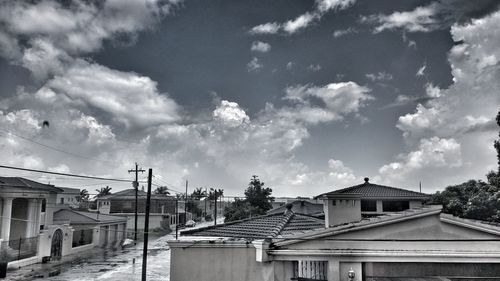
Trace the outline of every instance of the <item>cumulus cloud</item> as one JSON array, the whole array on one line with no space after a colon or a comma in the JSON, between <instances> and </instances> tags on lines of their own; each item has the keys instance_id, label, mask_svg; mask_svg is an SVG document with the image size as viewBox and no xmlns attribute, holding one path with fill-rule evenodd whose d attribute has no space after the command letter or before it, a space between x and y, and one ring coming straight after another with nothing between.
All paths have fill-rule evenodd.
<instances>
[{"instance_id":1,"label":"cumulus cloud","mask_svg":"<svg viewBox=\"0 0 500 281\"><path fill-rule=\"evenodd\" d=\"M421 139L417 150L398 156L402 160L382 166L379 170L380 175L387 181L400 182L412 177L413 174L417 174L420 172L427 172L437 168L443 168L450 169L462 166L463 163L461 155L461 146L454 138L446 139L437 137L433 137L429 139Z\"/></svg>"},{"instance_id":2,"label":"cumulus cloud","mask_svg":"<svg viewBox=\"0 0 500 281\"><path fill-rule=\"evenodd\" d=\"M251 28L249 32L252 34L276 34L281 31L287 34L293 34L298 32L308 27L316 21L320 20L324 14L330 11L334 11L343 10L348 8L354 4L357 0L316 0L315 3L314 10L306 12L298 16L294 19L289 20L282 23L274 22L270 22L263 24L258 25Z\"/></svg>"},{"instance_id":3,"label":"cumulus cloud","mask_svg":"<svg viewBox=\"0 0 500 281\"><path fill-rule=\"evenodd\" d=\"M500 83L498 79L500 72L499 60L500 56L500 51L497 47L500 42L500 31L494 27L500 25L500 12L496 12L488 16L463 24L456 24L451 29L451 34L455 42L461 42L452 47L448 58L450 62L454 83L444 90L430 83L425 86L425 93L428 98L427 102L418 104L414 112L400 116L397 123L397 128L401 130L409 147L415 147L407 154L403 155L402 160L384 166L380 169L380 173L386 175L391 174L389 178L395 179L395 174L407 174L410 179L417 181L416 177L425 177L425 173L411 172L415 170L427 171L427 181L431 183L434 188L443 188L445 184L452 184L452 182L443 183L442 178L455 178L457 182L480 177L493 167L495 162L492 143L497 132L493 122L500 104ZM434 171L424 167L435 167ZM468 161L461 161L460 155Z\"/></svg>"},{"instance_id":4,"label":"cumulus cloud","mask_svg":"<svg viewBox=\"0 0 500 281\"><path fill-rule=\"evenodd\" d=\"M364 86L361 86L354 82L349 82L331 83L325 86L320 87L309 85L299 85L287 88L285 99L298 103L298 107L292 110L288 109L282 109L279 114L285 116L291 116L309 123L317 124L317 123L343 119L345 115L356 113L363 107L366 106L367 102L375 98L369 95L370 89ZM325 107L311 106L310 98L315 98L319 99L324 103Z\"/></svg>"},{"instance_id":5,"label":"cumulus cloud","mask_svg":"<svg viewBox=\"0 0 500 281\"><path fill-rule=\"evenodd\" d=\"M217 120L219 120L227 126L232 127L237 127L249 122L249 118L243 109L241 109L237 103L223 100L219 106L213 111L213 117Z\"/></svg>"},{"instance_id":6,"label":"cumulus cloud","mask_svg":"<svg viewBox=\"0 0 500 281\"><path fill-rule=\"evenodd\" d=\"M270 51L271 49L271 45L267 43L259 41L254 41L251 46L251 51L258 52L260 52L265 53Z\"/></svg>"}]
</instances>

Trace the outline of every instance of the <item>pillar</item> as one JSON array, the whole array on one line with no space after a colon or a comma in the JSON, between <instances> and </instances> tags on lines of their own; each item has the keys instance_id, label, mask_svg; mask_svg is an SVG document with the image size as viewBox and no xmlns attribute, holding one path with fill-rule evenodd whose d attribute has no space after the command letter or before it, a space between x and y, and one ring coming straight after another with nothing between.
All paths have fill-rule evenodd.
<instances>
[{"instance_id":1,"label":"pillar","mask_svg":"<svg viewBox=\"0 0 500 281\"><path fill-rule=\"evenodd\" d=\"M329 259L328 262L328 268L327 275L328 281L340 281L340 263L338 259Z\"/></svg>"},{"instance_id":2,"label":"pillar","mask_svg":"<svg viewBox=\"0 0 500 281\"><path fill-rule=\"evenodd\" d=\"M12 206L13 198L3 198L3 203L2 222L1 237L4 241L8 241L10 236L11 217L12 215Z\"/></svg>"},{"instance_id":3,"label":"pillar","mask_svg":"<svg viewBox=\"0 0 500 281\"><path fill-rule=\"evenodd\" d=\"M36 199L28 199L28 203L27 207L28 209L27 216L27 220L25 236L26 238L30 238L35 236L36 215L37 208L37 204Z\"/></svg>"}]
</instances>

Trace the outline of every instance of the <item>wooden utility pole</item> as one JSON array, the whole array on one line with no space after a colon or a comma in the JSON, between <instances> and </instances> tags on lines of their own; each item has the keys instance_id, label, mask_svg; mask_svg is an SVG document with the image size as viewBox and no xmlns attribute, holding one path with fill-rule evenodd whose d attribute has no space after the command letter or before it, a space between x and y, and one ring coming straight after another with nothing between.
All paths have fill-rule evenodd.
<instances>
[{"instance_id":1,"label":"wooden utility pole","mask_svg":"<svg viewBox=\"0 0 500 281\"><path fill-rule=\"evenodd\" d=\"M188 194L188 180L186 180L185 185L185 206L184 210L185 217L184 226L187 222L187 210Z\"/></svg>"},{"instance_id":2,"label":"wooden utility pole","mask_svg":"<svg viewBox=\"0 0 500 281\"><path fill-rule=\"evenodd\" d=\"M214 210L214 225L217 225L217 191L218 190L214 189L214 201L215 205Z\"/></svg>"},{"instance_id":3,"label":"wooden utility pole","mask_svg":"<svg viewBox=\"0 0 500 281\"><path fill-rule=\"evenodd\" d=\"M179 221L178 210L178 199L176 199L175 212L175 223L176 221L175 229L176 233L175 231L175 237L177 241L178 238L178 227L179 223L178 219Z\"/></svg>"},{"instance_id":4,"label":"wooden utility pole","mask_svg":"<svg viewBox=\"0 0 500 281\"><path fill-rule=\"evenodd\" d=\"M135 213L134 232L134 244L136 244L137 238L137 231L138 211L138 184L139 186L138 179L138 172L145 172L145 170L141 169L138 168L138 165L136 161L135 166L135 170L128 170L129 173L134 172L135 172L135 181L133 182L133 186L135 190Z\"/></svg>"},{"instance_id":5,"label":"wooden utility pole","mask_svg":"<svg viewBox=\"0 0 500 281\"><path fill-rule=\"evenodd\" d=\"M207 188L205 188L205 210L204 215L206 220L207 214L207 203L208 197Z\"/></svg>"},{"instance_id":6,"label":"wooden utility pole","mask_svg":"<svg viewBox=\"0 0 500 281\"><path fill-rule=\"evenodd\" d=\"M144 236L143 258L142 269L142 281L146 281L147 256L148 246L149 223L150 206L151 196L151 191L152 173L152 169L150 168L148 172L148 185L147 194L145 215Z\"/></svg>"}]
</instances>

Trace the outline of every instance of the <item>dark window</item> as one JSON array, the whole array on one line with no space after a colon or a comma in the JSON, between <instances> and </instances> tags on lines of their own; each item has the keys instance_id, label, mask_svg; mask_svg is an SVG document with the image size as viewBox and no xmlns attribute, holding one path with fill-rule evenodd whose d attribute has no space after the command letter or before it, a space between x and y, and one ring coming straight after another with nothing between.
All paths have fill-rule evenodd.
<instances>
[{"instance_id":1,"label":"dark window","mask_svg":"<svg viewBox=\"0 0 500 281\"><path fill-rule=\"evenodd\" d=\"M373 212L377 211L376 200L361 200L361 211L366 212Z\"/></svg>"},{"instance_id":2,"label":"dark window","mask_svg":"<svg viewBox=\"0 0 500 281\"><path fill-rule=\"evenodd\" d=\"M46 201L44 198L42 201L41 212L43 212L41 213L46 212Z\"/></svg>"},{"instance_id":3,"label":"dark window","mask_svg":"<svg viewBox=\"0 0 500 281\"><path fill-rule=\"evenodd\" d=\"M409 209L409 201L383 201L383 211L386 212L394 212L401 211Z\"/></svg>"},{"instance_id":4,"label":"dark window","mask_svg":"<svg viewBox=\"0 0 500 281\"><path fill-rule=\"evenodd\" d=\"M336 204L336 200L334 200L336 199L332 200L332 205L335 206Z\"/></svg>"},{"instance_id":5,"label":"dark window","mask_svg":"<svg viewBox=\"0 0 500 281\"><path fill-rule=\"evenodd\" d=\"M64 198L60 198L60 203L63 204L64 204Z\"/></svg>"}]
</instances>

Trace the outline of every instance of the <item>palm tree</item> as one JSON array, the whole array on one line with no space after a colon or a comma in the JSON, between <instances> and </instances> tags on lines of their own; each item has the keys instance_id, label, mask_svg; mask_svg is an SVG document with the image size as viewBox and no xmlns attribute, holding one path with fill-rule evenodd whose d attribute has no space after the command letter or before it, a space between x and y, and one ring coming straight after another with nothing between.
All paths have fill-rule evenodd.
<instances>
[{"instance_id":1,"label":"palm tree","mask_svg":"<svg viewBox=\"0 0 500 281\"><path fill-rule=\"evenodd\" d=\"M158 186L154 191L155 194L164 195L170 195L170 191L169 193L168 188L167 186Z\"/></svg>"},{"instance_id":2,"label":"palm tree","mask_svg":"<svg viewBox=\"0 0 500 281\"><path fill-rule=\"evenodd\" d=\"M113 189L108 186L105 187L98 189L97 190L96 188L97 194L98 192L97 197L102 197L108 195L112 194L111 193L111 189Z\"/></svg>"},{"instance_id":3,"label":"palm tree","mask_svg":"<svg viewBox=\"0 0 500 281\"><path fill-rule=\"evenodd\" d=\"M207 194L205 190L201 187L197 188L194 188L196 189L192 192L191 197L196 200L200 200L202 198L207 197Z\"/></svg>"},{"instance_id":4,"label":"palm tree","mask_svg":"<svg viewBox=\"0 0 500 281\"><path fill-rule=\"evenodd\" d=\"M87 190L86 189L82 189L80 192L79 197L79 201L82 202L88 202L90 194L89 196L89 194Z\"/></svg>"}]
</instances>

